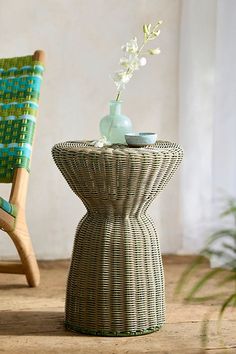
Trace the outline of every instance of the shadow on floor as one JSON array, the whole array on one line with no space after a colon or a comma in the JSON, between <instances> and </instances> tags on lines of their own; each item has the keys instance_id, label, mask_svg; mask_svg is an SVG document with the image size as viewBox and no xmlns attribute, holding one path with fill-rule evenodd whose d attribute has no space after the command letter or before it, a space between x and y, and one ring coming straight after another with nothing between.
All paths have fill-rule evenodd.
<instances>
[{"instance_id":1,"label":"shadow on floor","mask_svg":"<svg viewBox=\"0 0 236 354\"><path fill-rule=\"evenodd\" d=\"M6 291L20 289L24 289L29 288L25 285L19 284L0 284L0 290L2 291Z\"/></svg>"},{"instance_id":2,"label":"shadow on floor","mask_svg":"<svg viewBox=\"0 0 236 354\"><path fill-rule=\"evenodd\" d=\"M31 336L86 336L81 334L67 331L64 327L64 312L30 311L0 311L0 336L13 335L20 336L24 335Z\"/></svg>"}]
</instances>

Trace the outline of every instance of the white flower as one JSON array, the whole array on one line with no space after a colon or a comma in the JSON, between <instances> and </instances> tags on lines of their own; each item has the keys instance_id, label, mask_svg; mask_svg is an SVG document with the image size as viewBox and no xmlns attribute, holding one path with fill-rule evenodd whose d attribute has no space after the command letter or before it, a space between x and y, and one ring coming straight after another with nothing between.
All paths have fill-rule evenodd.
<instances>
[{"instance_id":1,"label":"white flower","mask_svg":"<svg viewBox=\"0 0 236 354\"><path fill-rule=\"evenodd\" d=\"M128 53L137 53L139 49L137 41L137 38L135 37L132 39L120 48L122 49L122 50Z\"/></svg>"},{"instance_id":2,"label":"white flower","mask_svg":"<svg viewBox=\"0 0 236 354\"><path fill-rule=\"evenodd\" d=\"M143 41L138 46L138 41L136 37L130 40L124 45L121 47L124 53L120 60L120 64L122 69L114 74L112 78L115 84L118 91L117 95L116 100L120 99L121 90L125 89L126 84L129 82L135 71L139 70L142 67L146 65L147 61L146 57L141 55L155 55L160 53L160 48L149 49L144 53L143 49L147 42L153 40L159 36L160 32L159 26L161 25L162 21L158 21L153 27L151 24L143 24Z\"/></svg>"},{"instance_id":3,"label":"white flower","mask_svg":"<svg viewBox=\"0 0 236 354\"><path fill-rule=\"evenodd\" d=\"M129 58L127 57L122 57L120 60L120 64L125 67L127 68L129 65Z\"/></svg>"},{"instance_id":4,"label":"white flower","mask_svg":"<svg viewBox=\"0 0 236 354\"><path fill-rule=\"evenodd\" d=\"M125 88L125 84L127 84L131 78L132 76L133 75L126 72L128 71L121 71L123 70L116 72L112 78L118 90L126 89Z\"/></svg>"},{"instance_id":5,"label":"white flower","mask_svg":"<svg viewBox=\"0 0 236 354\"><path fill-rule=\"evenodd\" d=\"M148 53L149 51L149 54L154 55L160 54L161 51L160 48L157 48L153 49L149 49Z\"/></svg>"},{"instance_id":6,"label":"white flower","mask_svg":"<svg viewBox=\"0 0 236 354\"><path fill-rule=\"evenodd\" d=\"M145 57L141 57L139 60L139 65L141 66L145 66L147 62L147 59Z\"/></svg>"},{"instance_id":7,"label":"white flower","mask_svg":"<svg viewBox=\"0 0 236 354\"><path fill-rule=\"evenodd\" d=\"M91 145L95 146L93 147L102 148L100 147L111 145L111 144L104 135L103 137L98 140L93 141L89 144Z\"/></svg>"},{"instance_id":8,"label":"white flower","mask_svg":"<svg viewBox=\"0 0 236 354\"><path fill-rule=\"evenodd\" d=\"M99 148L104 146L104 143L100 140L99 140L95 142L94 146Z\"/></svg>"},{"instance_id":9,"label":"white flower","mask_svg":"<svg viewBox=\"0 0 236 354\"><path fill-rule=\"evenodd\" d=\"M146 58L143 57L139 58L138 54L127 54L127 55L123 57L120 59L120 63L124 68L125 69L119 71L114 74L113 78L112 78L117 88L117 90L121 90L125 89L125 85L128 83L132 76L134 72L140 68L140 66L144 66L146 63Z\"/></svg>"},{"instance_id":10,"label":"white flower","mask_svg":"<svg viewBox=\"0 0 236 354\"><path fill-rule=\"evenodd\" d=\"M132 72L139 69L140 65L140 59L139 59L137 54L131 54L125 57L122 57L120 60L120 64L130 70L128 71L131 72Z\"/></svg>"}]
</instances>

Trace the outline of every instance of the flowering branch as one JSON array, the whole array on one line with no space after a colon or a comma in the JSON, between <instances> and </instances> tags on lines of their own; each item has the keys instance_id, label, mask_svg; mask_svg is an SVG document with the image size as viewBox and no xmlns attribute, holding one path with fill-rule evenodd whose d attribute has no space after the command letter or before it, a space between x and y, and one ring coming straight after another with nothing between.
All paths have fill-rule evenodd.
<instances>
[{"instance_id":1,"label":"flowering branch","mask_svg":"<svg viewBox=\"0 0 236 354\"><path fill-rule=\"evenodd\" d=\"M147 42L153 40L159 36L160 32L159 28L163 21L158 21L156 25L152 26L151 24L144 24L143 29L144 37L143 42L139 48L136 36L120 48L125 52L125 56L120 59L120 64L122 67L122 69L116 72L113 77L114 82L118 91L116 98L116 101L118 101L120 97L122 90L124 90L126 85L130 80L136 70L139 70L140 67L146 65L147 61L146 57L142 55L156 55L160 53L160 48L149 49L144 53L143 49Z\"/></svg>"}]
</instances>

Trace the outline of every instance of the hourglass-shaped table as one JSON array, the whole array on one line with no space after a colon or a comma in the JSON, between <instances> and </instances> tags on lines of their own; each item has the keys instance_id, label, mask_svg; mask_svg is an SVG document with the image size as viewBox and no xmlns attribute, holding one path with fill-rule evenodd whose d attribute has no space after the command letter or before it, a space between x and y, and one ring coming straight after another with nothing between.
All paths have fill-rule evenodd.
<instances>
[{"instance_id":1,"label":"hourglass-shaped table","mask_svg":"<svg viewBox=\"0 0 236 354\"><path fill-rule=\"evenodd\" d=\"M130 148L124 145L115 145L99 148L92 146L88 141L59 143L53 147L52 152L55 162L71 188L75 192L85 205L87 212L78 225L75 237L73 254L68 279L66 301L66 316L65 321L67 329L89 334L111 336L123 336L145 334L160 329L165 319L164 280L162 262L157 233L153 222L147 213L147 209L154 198L165 186L176 170L182 159L183 153L182 149L175 143L160 141L154 145L141 148Z\"/></svg>"}]
</instances>

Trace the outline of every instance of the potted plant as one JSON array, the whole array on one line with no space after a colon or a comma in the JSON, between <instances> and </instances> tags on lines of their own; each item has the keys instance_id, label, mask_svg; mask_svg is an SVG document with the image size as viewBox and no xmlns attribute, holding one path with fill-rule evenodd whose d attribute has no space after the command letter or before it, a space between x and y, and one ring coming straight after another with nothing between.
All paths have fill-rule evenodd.
<instances>
[{"instance_id":1,"label":"potted plant","mask_svg":"<svg viewBox=\"0 0 236 354\"><path fill-rule=\"evenodd\" d=\"M218 332L220 335L220 330L221 320L226 309L230 307L236 307L236 200L230 199L226 209L221 215L221 217L231 217L233 220L233 226L229 228L220 229L213 233L209 238L205 248L201 251L199 256L185 269L176 287L176 294L178 294L185 289L186 293L184 301L189 303L198 302L208 302L216 299L219 303L218 318ZM195 282L193 286L186 290L188 283L191 279L191 275L195 273L206 260L206 258L212 261L213 259L218 261L216 263L221 264L221 266L210 269ZM202 343L205 348L208 338L208 325L210 316L210 312L204 319L202 325ZM198 295L202 290L206 290L207 286L212 279L216 280L217 290L204 296Z\"/></svg>"}]
</instances>

